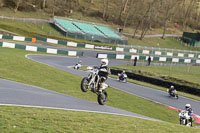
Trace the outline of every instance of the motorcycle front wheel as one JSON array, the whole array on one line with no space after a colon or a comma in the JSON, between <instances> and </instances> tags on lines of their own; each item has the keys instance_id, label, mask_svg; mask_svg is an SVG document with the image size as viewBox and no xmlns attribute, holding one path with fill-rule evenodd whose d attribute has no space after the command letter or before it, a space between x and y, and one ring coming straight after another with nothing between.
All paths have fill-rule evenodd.
<instances>
[{"instance_id":1,"label":"motorcycle front wheel","mask_svg":"<svg viewBox=\"0 0 200 133\"><path fill-rule=\"evenodd\" d=\"M98 94L97 100L100 105L104 105L105 104L107 100L107 96L108 96L106 91L104 89L101 94Z\"/></svg>"},{"instance_id":2,"label":"motorcycle front wheel","mask_svg":"<svg viewBox=\"0 0 200 133\"><path fill-rule=\"evenodd\" d=\"M87 77L84 77L81 82L81 89L83 92L87 92L89 89L89 84L88 86L89 81Z\"/></svg>"}]
</instances>

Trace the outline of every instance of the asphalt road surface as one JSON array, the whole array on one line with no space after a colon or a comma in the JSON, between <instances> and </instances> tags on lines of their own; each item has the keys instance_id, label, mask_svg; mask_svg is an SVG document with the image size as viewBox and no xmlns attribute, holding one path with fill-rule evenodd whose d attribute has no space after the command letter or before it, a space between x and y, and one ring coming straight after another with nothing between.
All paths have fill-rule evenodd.
<instances>
[{"instance_id":1,"label":"asphalt road surface","mask_svg":"<svg viewBox=\"0 0 200 133\"><path fill-rule=\"evenodd\" d=\"M109 78L106 82L108 85L114 88L127 92L131 94L136 95L155 102L174 107L179 109L183 109L185 105L185 104L190 103L192 107L195 114L200 115L200 102L198 101L187 98L180 96L179 95L179 99L171 98L169 98L167 92L165 92L158 90L138 85L131 83L123 83L119 82L115 79ZM96 66L100 65L100 60L95 58L88 57L76 58L60 56L37 55L28 55L27 57L38 62L64 70L69 72L83 77L88 75L88 73L83 71L75 70L71 68L67 67L68 66L72 66L78 62L80 60L82 60L82 65ZM110 60L109 65L114 65L125 64L126 62L115 60Z\"/></svg>"},{"instance_id":2,"label":"asphalt road surface","mask_svg":"<svg viewBox=\"0 0 200 133\"><path fill-rule=\"evenodd\" d=\"M96 102L93 102L63 94L34 86L29 85L13 81L2 79L0 79L0 105L11 105L20 106L37 107L52 108L70 110L92 112L111 114L126 116L134 117L151 120L155 120L158 121L158 120L141 115L123 110L112 107L105 105L104 106L100 105ZM38 57L45 60L49 62L49 65L54 65L58 67L62 65L62 69L67 70L74 70L70 68L69 69L68 65L73 64L78 60L77 58L61 57L58 59L63 58L60 60L56 60L59 58L52 56L51 56L29 55L28 58L38 58ZM70 63L65 64L65 60L68 60L68 58ZM58 62L56 62L50 63L53 57L54 58L53 60ZM99 61L95 60L97 61L92 64L95 64ZM79 72L77 71L73 71L78 74ZM84 77L86 73L82 73ZM88 62L90 61L89 59Z\"/></svg>"},{"instance_id":3,"label":"asphalt road surface","mask_svg":"<svg viewBox=\"0 0 200 133\"><path fill-rule=\"evenodd\" d=\"M63 94L52 91L37 87L16 82L3 79L0 79L0 85L1 83L0 90L0 104L3 105L14 105L35 106L43 107L56 108L70 110L81 111L90 112L94 112L119 115L128 116L152 120L156 120L151 118L119 109L108 106L104 106L97 104L99 103L89 101Z\"/></svg>"}]
</instances>

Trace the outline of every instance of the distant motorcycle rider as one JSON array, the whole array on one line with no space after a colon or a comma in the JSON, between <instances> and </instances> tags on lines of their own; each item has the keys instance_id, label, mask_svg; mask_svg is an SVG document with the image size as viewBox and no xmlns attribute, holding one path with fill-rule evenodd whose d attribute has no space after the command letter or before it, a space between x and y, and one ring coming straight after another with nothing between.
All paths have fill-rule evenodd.
<instances>
[{"instance_id":1,"label":"distant motorcycle rider","mask_svg":"<svg viewBox=\"0 0 200 133\"><path fill-rule=\"evenodd\" d=\"M74 69L77 69L78 70L81 66L82 61L80 60L81 61L77 61L79 62L75 64Z\"/></svg>"},{"instance_id":2,"label":"distant motorcycle rider","mask_svg":"<svg viewBox=\"0 0 200 133\"><path fill-rule=\"evenodd\" d=\"M175 89L173 85L169 88L169 94L171 94L174 90L175 92Z\"/></svg>"},{"instance_id":3,"label":"distant motorcycle rider","mask_svg":"<svg viewBox=\"0 0 200 133\"><path fill-rule=\"evenodd\" d=\"M111 74L110 69L108 66L109 61L107 60L109 59L102 59L101 62L101 67L100 65L98 74L100 78L99 85L100 83L100 87L98 91L100 91L101 92L105 81L107 80L109 74Z\"/></svg>"},{"instance_id":4,"label":"distant motorcycle rider","mask_svg":"<svg viewBox=\"0 0 200 133\"><path fill-rule=\"evenodd\" d=\"M192 116L193 112L190 104L186 104L185 107L185 111L187 111L189 116L190 116L190 117L189 121L192 122L193 118Z\"/></svg>"},{"instance_id":5,"label":"distant motorcycle rider","mask_svg":"<svg viewBox=\"0 0 200 133\"><path fill-rule=\"evenodd\" d=\"M123 70L119 77L120 79L124 79L125 74L125 70Z\"/></svg>"}]
</instances>

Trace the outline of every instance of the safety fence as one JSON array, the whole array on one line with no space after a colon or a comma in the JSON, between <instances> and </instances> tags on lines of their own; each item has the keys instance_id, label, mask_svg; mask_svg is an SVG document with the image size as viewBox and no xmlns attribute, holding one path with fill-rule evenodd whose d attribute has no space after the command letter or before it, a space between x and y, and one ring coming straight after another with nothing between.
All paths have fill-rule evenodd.
<instances>
[{"instance_id":1,"label":"safety fence","mask_svg":"<svg viewBox=\"0 0 200 133\"><path fill-rule=\"evenodd\" d=\"M187 63L200 64L200 59L196 59L182 58L165 57L155 56L138 55L133 55L117 54L110 54L98 53L96 57L99 58L117 59L122 60L131 60L129 59L133 60L137 58L137 60L148 60L149 56L151 59L151 61L168 62L175 63Z\"/></svg>"},{"instance_id":2,"label":"safety fence","mask_svg":"<svg viewBox=\"0 0 200 133\"><path fill-rule=\"evenodd\" d=\"M0 46L3 47L11 48L22 49L28 51L39 52L43 52L51 54L62 54L70 56L83 56L83 52L77 51L71 51L61 50L53 48L47 48L36 46L27 45L19 44L12 43L6 42L0 42Z\"/></svg>"},{"instance_id":3,"label":"safety fence","mask_svg":"<svg viewBox=\"0 0 200 133\"><path fill-rule=\"evenodd\" d=\"M83 48L94 49L109 50L117 52L125 52L138 54L149 55L167 56L170 57L176 57L193 58L200 58L200 52L199 54L195 53L180 53L172 52L160 51L150 50L146 50L131 48L114 47L106 46L100 46L89 44L78 43L72 42L61 41L53 39L40 37L36 37L36 39L42 41L55 44L59 44L73 47L78 47Z\"/></svg>"},{"instance_id":4,"label":"safety fence","mask_svg":"<svg viewBox=\"0 0 200 133\"><path fill-rule=\"evenodd\" d=\"M20 41L27 41L32 42L41 41L49 43L56 44L65 45L71 47L77 47L82 48L93 49L108 50L118 52L124 52L136 54L142 55L157 56L169 57L174 58L172 57L190 58L188 59L199 58L200 60L200 53L192 53L172 52L163 51L155 50L151 50L131 48L116 47L104 46L100 46L89 44L79 43L67 41L58 40L54 39L41 37L37 36L36 38L25 37L21 36L14 36L0 35L0 39L6 39Z\"/></svg>"}]
</instances>

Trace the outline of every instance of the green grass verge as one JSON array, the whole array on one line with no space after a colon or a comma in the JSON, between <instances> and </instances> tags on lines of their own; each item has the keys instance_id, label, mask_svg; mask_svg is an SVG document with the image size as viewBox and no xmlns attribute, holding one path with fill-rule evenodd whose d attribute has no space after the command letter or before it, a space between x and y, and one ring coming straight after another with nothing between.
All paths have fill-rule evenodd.
<instances>
[{"instance_id":1,"label":"green grass verge","mask_svg":"<svg viewBox=\"0 0 200 133\"><path fill-rule=\"evenodd\" d=\"M34 53L17 49L1 48L0 49L1 56L0 57L0 77L3 78L20 82L41 87L44 88L62 93L96 102L98 101L95 94L89 92L87 93L82 93L80 87L81 77L63 71L46 65L35 62L24 57L27 53ZM112 88L107 89L109 97L107 104L108 105L118 108L137 113L158 119L174 123L178 123L178 112L169 109L162 105L157 104L153 102L135 96ZM154 111L151 111L153 107Z\"/></svg>"},{"instance_id":2,"label":"green grass verge","mask_svg":"<svg viewBox=\"0 0 200 133\"><path fill-rule=\"evenodd\" d=\"M200 50L200 48L189 46L185 46L185 44L180 42L180 41L172 37L166 37L166 39L164 40L160 37L154 37L150 38L144 38L142 41L136 38L132 39L133 38L129 38L129 45L132 45L130 44L134 45L145 46L150 47L163 48L176 49L189 50L193 50L195 51ZM172 50L171 52L173 52Z\"/></svg>"},{"instance_id":3,"label":"green grass verge","mask_svg":"<svg viewBox=\"0 0 200 133\"><path fill-rule=\"evenodd\" d=\"M180 133L186 132L199 133L200 129L191 128L165 122L158 122L129 117L111 115L94 113L80 112L48 109L17 107L1 106L0 111L0 129L2 133L13 132L17 133L26 132L35 132L39 133L50 132L61 132L70 133L75 132L82 133L91 132L100 133L104 132L109 133L121 133L119 132L128 133L132 132L137 133L146 132L155 133L173 133L182 132Z\"/></svg>"}]
</instances>

